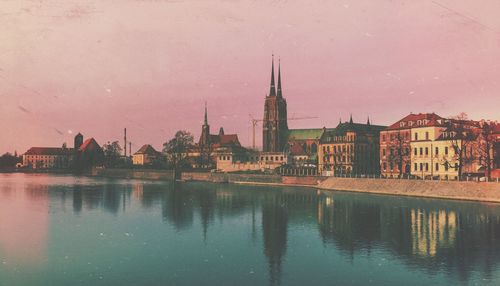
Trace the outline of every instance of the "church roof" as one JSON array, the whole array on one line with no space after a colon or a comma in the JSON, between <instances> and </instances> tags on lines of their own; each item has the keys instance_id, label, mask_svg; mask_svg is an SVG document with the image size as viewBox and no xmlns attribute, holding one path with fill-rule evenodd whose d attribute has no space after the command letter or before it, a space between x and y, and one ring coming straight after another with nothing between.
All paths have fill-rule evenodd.
<instances>
[{"instance_id":1,"label":"church roof","mask_svg":"<svg viewBox=\"0 0 500 286\"><path fill-rule=\"evenodd\" d=\"M299 140L319 140L324 130L323 128L313 128L311 129L290 129L287 131L287 135L288 141ZM331 129L326 129L329 130Z\"/></svg>"},{"instance_id":2,"label":"church roof","mask_svg":"<svg viewBox=\"0 0 500 286\"><path fill-rule=\"evenodd\" d=\"M144 155L157 155L159 152L154 149L150 144L145 144L136 152L135 151L134 155L146 154Z\"/></svg>"},{"instance_id":3,"label":"church roof","mask_svg":"<svg viewBox=\"0 0 500 286\"><path fill-rule=\"evenodd\" d=\"M78 151L81 152L94 150L98 149L97 150L101 149L100 145L98 144L94 138L88 138L90 139L85 140L83 144L80 147Z\"/></svg>"}]
</instances>

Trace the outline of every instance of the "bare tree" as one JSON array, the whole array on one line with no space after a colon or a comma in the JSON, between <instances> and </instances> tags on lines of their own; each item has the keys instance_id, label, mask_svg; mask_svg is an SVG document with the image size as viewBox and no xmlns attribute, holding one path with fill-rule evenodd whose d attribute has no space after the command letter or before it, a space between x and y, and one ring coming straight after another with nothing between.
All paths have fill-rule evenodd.
<instances>
[{"instance_id":1,"label":"bare tree","mask_svg":"<svg viewBox=\"0 0 500 286\"><path fill-rule=\"evenodd\" d=\"M491 180L491 170L493 163L493 147L494 143L493 138L493 130L495 126L495 123L484 122L481 128L479 136L478 145L477 149L479 158L481 164L486 167L488 181Z\"/></svg>"},{"instance_id":2,"label":"bare tree","mask_svg":"<svg viewBox=\"0 0 500 286\"><path fill-rule=\"evenodd\" d=\"M388 156L388 160L392 171L394 164L397 164L399 172L399 177L402 177L403 173L403 166L406 166L410 161L410 150L408 146L405 146L405 139L399 130L395 137L395 145L391 139L390 152Z\"/></svg>"},{"instance_id":3,"label":"bare tree","mask_svg":"<svg viewBox=\"0 0 500 286\"><path fill-rule=\"evenodd\" d=\"M454 152L453 160L448 160L448 157L445 157L444 165L453 168L458 171L458 176L461 180L463 172L463 168L474 161L475 157L473 152L467 152L473 144L476 137L472 130L473 125L472 121L467 120L467 114L463 112L458 115L450 118L450 119L447 123L447 128L445 131L446 135L445 139L449 141Z\"/></svg>"},{"instance_id":4,"label":"bare tree","mask_svg":"<svg viewBox=\"0 0 500 286\"><path fill-rule=\"evenodd\" d=\"M193 138L192 134L187 131L182 130L176 132L175 137L163 144L163 152L166 153L169 161L174 170L176 171L184 166L188 157L188 153L189 149L193 146Z\"/></svg>"}]
</instances>

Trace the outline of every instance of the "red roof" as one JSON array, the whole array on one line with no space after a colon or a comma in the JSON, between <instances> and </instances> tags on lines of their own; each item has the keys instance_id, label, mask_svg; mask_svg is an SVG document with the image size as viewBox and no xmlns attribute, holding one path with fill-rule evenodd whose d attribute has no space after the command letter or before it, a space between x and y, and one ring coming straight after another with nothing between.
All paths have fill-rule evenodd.
<instances>
[{"instance_id":1,"label":"red roof","mask_svg":"<svg viewBox=\"0 0 500 286\"><path fill-rule=\"evenodd\" d=\"M68 155L72 153L74 149L70 148L49 147L32 147L24 154L27 155Z\"/></svg>"},{"instance_id":2,"label":"red roof","mask_svg":"<svg viewBox=\"0 0 500 286\"><path fill-rule=\"evenodd\" d=\"M406 129L411 128L421 127L442 126L444 122L443 123L444 118L443 118L438 115L434 113L420 113L418 114L410 114L393 124L389 126L386 130Z\"/></svg>"},{"instance_id":3,"label":"red roof","mask_svg":"<svg viewBox=\"0 0 500 286\"><path fill-rule=\"evenodd\" d=\"M151 145L147 144L143 145L134 155L143 154L150 155L152 156L159 155L159 152L154 149Z\"/></svg>"},{"instance_id":4,"label":"red roof","mask_svg":"<svg viewBox=\"0 0 500 286\"><path fill-rule=\"evenodd\" d=\"M101 149L101 148L94 138L90 138L86 140L85 140L83 144L80 147L78 151L81 152L93 150L97 149Z\"/></svg>"},{"instance_id":5,"label":"red roof","mask_svg":"<svg viewBox=\"0 0 500 286\"><path fill-rule=\"evenodd\" d=\"M219 137L220 141L219 141L221 145L225 145L230 144L240 145L237 134L229 134L225 135L219 135Z\"/></svg>"}]
</instances>

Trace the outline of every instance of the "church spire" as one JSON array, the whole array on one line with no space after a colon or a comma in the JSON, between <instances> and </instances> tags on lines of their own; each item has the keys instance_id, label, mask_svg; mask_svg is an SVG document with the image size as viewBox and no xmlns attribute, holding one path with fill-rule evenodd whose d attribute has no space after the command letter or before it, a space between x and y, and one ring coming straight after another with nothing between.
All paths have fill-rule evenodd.
<instances>
[{"instance_id":1,"label":"church spire","mask_svg":"<svg viewBox=\"0 0 500 286\"><path fill-rule=\"evenodd\" d=\"M205 101L205 108L204 121L204 125L208 125L207 110L207 104Z\"/></svg>"},{"instance_id":2,"label":"church spire","mask_svg":"<svg viewBox=\"0 0 500 286\"><path fill-rule=\"evenodd\" d=\"M272 97L272 96L276 96L275 82L274 77L274 55L272 55L272 69L271 80L269 96Z\"/></svg>"},{"instance_id":3,"label":"church spire","mask_svg":"<svg viewBox=\"0 0 500 286\"><path fill-rule=\"evenodd\" d=\"M352 124L353 124L352 114L350 114L350 118L349 123Z\"/></svg>"},{"instance_id":4,"label":"church spire","mask_svg":"<svg viewBox=\"0 0 500 286\"><path fill-rule=\"evenodd\" d=\"M279 58L278 74L278 78L277 93L277 97L282 97L281 81L280 68L280 60Z\"/></svg>"},{"instance_id":5,"label":"church spire","mask_svg":"<svg viewBox=\"0 0 500 286\"><path fill-rule=\"evenodd\" d=\"M368 115L367 121L367 125L370 125L370 119Z\"/></svg>"}]
</instances>

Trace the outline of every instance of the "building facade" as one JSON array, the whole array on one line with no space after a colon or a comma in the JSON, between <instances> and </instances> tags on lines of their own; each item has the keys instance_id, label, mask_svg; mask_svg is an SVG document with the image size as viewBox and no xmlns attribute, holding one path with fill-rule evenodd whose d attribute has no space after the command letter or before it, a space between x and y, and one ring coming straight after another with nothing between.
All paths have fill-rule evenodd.
<instances>
[{"instance_id":1,"label":"building facade","mask_svg":"<svg viewBox=\"0 0 500 286\"><path fill-rule=\"evenodd\" d=\"M384 130L380 132L380 155L381 175L385 177L397 177L410 175L412 171L412 151L411 146L412 138L412 128L428 128L429 130L415 131L421 135L416 137L422 139L422 143L426 140L425 136L429 137L431 133L434 134L433 126L439 121L440 122L444 119L433 113L419 114L410 114L390 126ZM417 159L414 154L413 158Z\"/></svg>"},{"instance_id":2,"label":"building facade","mask_svg":"<svg viewBox=\"0 0 500 286\"><path fill-rule=\"evenodd\" d=\"M364 175L379 174L380 170L379 165L379 151L380 147L379 142L380 133L386 126L371 125L369 121L365 124L353 123L352 116L349 122L339 123L337 127L333 129L325 131L321 137L320 144L318 151L318 172L324 175L331 175L354 174Z\"/></svg>"}]
</instances>

